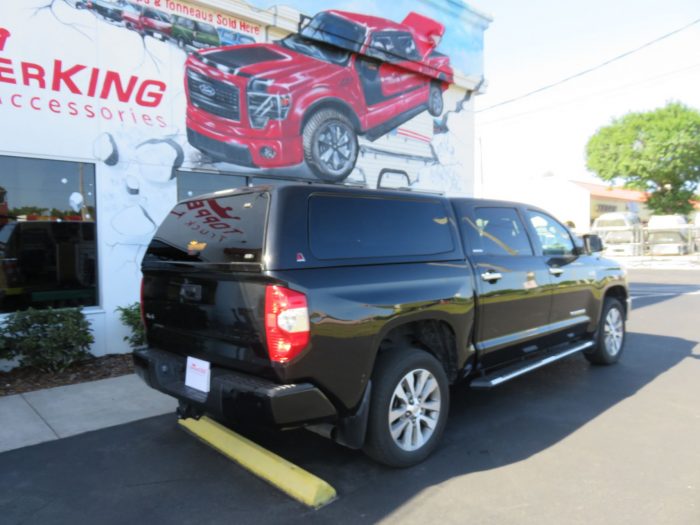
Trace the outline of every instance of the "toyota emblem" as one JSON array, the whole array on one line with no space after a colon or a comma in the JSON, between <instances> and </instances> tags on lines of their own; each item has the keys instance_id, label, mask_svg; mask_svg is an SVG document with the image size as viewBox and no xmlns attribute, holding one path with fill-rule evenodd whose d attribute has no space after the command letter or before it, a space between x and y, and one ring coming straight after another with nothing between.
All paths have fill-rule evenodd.
<instances>
[{"instance_id":1,"label":"toyota emblem","mask_svg":"<svg viewBox=\"0 0 700 525\"><path fill-rule=\"evenodd\" d=\"M216 93L216 91L212 85L207 83L200 83L198 87L199 91L204 95L208 97L214 97Z\"/></svg>"}]
</instances>

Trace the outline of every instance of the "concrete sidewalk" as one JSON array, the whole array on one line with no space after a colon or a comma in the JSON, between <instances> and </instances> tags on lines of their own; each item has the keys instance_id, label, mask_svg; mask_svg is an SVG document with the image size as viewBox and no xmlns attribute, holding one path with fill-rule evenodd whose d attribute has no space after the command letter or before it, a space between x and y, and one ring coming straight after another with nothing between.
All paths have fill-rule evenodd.
<instances>
[{"instance_id":1,"label":"concrete sidewalk","mask_svg":"<svg viewBox=\"0 0 700 525\"><path fill-rule=\"evenodd\" d=\"M147 387L135 374L119 377L59 387L10 396L0 397L0 452L7 451L103 428L175 411L176 400Z\"/></svg>"}]
</instances>

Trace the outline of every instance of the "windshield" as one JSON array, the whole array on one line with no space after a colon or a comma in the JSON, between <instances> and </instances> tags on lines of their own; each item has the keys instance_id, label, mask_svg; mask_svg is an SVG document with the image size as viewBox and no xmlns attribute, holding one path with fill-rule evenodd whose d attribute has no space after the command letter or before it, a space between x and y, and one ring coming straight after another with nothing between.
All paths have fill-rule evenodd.
<instances>
[{"instance_id":1,"label":"windshield","mask_svg":"<svg viewBox=\"0 0 700 525\"><path fill-rule=\"evenodd\" d=\"M685 239L683 235L679 232L667 231L661 232L650 232L648 238L648 242L651 244L671 244L684 243Z\"/></svg>"},{"instance_id":2,"label":"windshield","mask_svg":"<svg viewBox=\"0 0 700 525\"><path fill-rule=\"evenodd\" d=\"M346 65L349 59L350 53L344 50L325 44L315 41L309 40L299 35L290 35L281 41L282 45L287 48L314 58L339 65Z\"/></svg>"},{"instance_id":3,"label":"windshield","mask_svg":"<svg viewBox=\"0 0 700 525\"><path fill-rule=\"evenodd\" d=\"M627 225L623 219L609 219L607 220L600 220L596 221L596 227L600 228L615 227L623 227Z\"/></svg>"},{"instance_id":4,"label":"windshield","mask_svg":"<svg viewBox=\"0 0 700 525\"><path fill-rule=\"evenodd\" d=\"M198 22L198 29L200 32L216 36L218 36L217 29L212 26L208 24L200 22Z\"/></svg>"},{"instance_id":5,"label":"windshield","mask_svg":"<svg viewBox=\"0 0 700 525\"><path fill-rule=\"evenodd\" d=\"M310 23L301 30L300 35L306 38L355 52L359 52L364 42L366 34L365 28L353 22L329 13L320 13L313 18Z\"/></svg>"},{"instance_id":6,"label":"windshield","mask_svg":"<svg viewBox=\"0 0 700 525\"><path fill-rule=\"evenodd\" d=\"M233 31L227 29L223 29L219 28L218 31L221 38L225 43L229 42L242 44L255 43L255 39L252 37L238 33L234 33Z\"/></svg>"},{"instance_id":7,"label":"windshield","mask_svg":"<svg viewBox=\"0 0 700 525\"><path fill-rule=\"evenodd\" d=\"M630 243L634 241L633 231L612 231L608 232L604 239L606 243L611 244L619 244Z\"/></svg>"}]
</instances>

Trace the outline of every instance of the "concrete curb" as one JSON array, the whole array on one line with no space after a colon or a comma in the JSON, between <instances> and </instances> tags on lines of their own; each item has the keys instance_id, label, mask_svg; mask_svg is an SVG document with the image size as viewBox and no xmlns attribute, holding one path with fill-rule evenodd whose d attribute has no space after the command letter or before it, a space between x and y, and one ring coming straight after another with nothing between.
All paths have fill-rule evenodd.
<instances>
[{"instance_id":1,"label":"concrete curb","mask_svg":"<svg viewBox=\"0 0 700 525\"><path fill-rule=\"evenodd\" d=\"M336 497L336 490L325 481L274 453L262 447L207 417L203 417L198 420L190 419L178 420L181 426L205 443L280 490L302 503L312 508L319 508L333 501Z\"/></svg>"},{"instance_id":2,"label":"concrete curb","mask_svg":"<svg viewBox=\"0 0 700 525\"><path fill-rule=\"evenodd\" d=\"M134 374L42 390L0 398L0 452L11 450L159 415L175 411L176 400L148 387Z\"/></svg>"}]
</instances>

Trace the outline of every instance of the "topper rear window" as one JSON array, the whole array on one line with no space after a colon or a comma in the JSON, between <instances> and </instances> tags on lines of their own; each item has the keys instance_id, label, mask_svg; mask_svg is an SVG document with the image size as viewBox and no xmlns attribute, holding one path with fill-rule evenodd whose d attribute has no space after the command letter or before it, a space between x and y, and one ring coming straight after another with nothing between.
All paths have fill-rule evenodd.
<instances>
[{"instance_id":1,"label":"topper rear window","mask_svg":"<svg viewBox=\"0 0 700 525\"><path fill-rule=\"evenodd\" d=\"M265 226L270 197L267 192L247 192L216 196L210 195L184 201L175 206L159 228L150 245L144 261L152 262L163 261L184 261L210 263L259 263L262 259Z\"/></svg>"}]
</instances>

